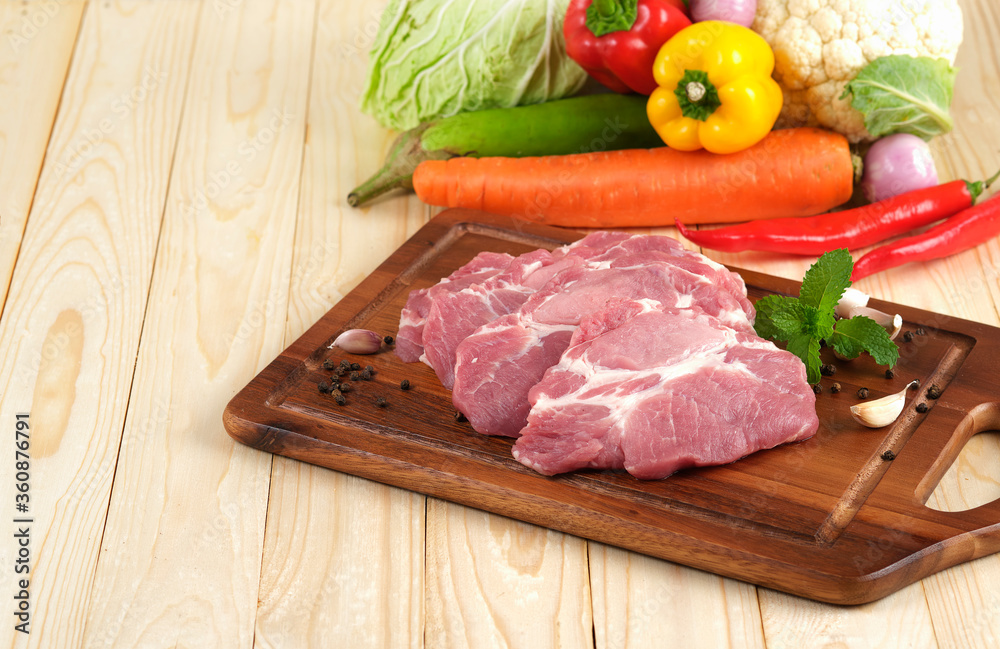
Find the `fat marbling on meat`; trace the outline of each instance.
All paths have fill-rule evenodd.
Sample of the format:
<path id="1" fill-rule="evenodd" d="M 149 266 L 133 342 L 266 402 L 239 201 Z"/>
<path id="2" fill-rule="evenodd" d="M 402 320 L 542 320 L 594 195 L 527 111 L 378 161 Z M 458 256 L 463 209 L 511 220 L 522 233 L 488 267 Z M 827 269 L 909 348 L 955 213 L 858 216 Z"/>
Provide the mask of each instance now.
<path id="1" fill-rule="evenodd" d="M 814 393 L 806 381 L 804 365 L 798 358 L 751 333 L 734 329 L 705 313 L 662 305 L 654 300 L 615 300 L 581 322 L 558 364 L 551 367 L 529 393 L 530 411 L 528 422 L 512 449 L 515 459 L 547 476 L 583 468 L 622 469 L 641 479 L 660 479 L 686 467 L 729 463 L 754 452 L 812 436 L 818 428 Z"/>

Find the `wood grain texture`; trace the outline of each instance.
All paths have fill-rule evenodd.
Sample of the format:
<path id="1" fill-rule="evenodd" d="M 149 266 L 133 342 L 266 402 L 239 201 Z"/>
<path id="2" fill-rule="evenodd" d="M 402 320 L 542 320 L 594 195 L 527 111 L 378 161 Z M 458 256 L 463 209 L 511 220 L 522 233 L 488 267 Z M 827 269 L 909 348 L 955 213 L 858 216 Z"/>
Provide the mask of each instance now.
<path id="1" fill-rule="evenodd" d="M 422 647 L 424 634 L 423 580 L 424 564 L 424 498 L 414 493 L 283 458 L 276 458 L 272 474 L 255 635 L 255 647 Z"/>
<path id="2" fill-rule="evenodd" d="M 400 192 L 358 211 L 345 208 L 343 195 L 379 165 L 394 135 L 357 111 L 365 63 L 385 0 L 367 4 L 333 0 L 300 7 L 296 1 L 0 0 L 0 293 L 5 299 L 0 326 L 0 422 L 30 409 L 34 422 L 32 636 L 24 637 L 0 626 L 0 646 L 354 646 L 363 647 L 532 646 L 515 624 L 539 628 L 545 615 L 570 622 L 574 632 L 555 637 L 551 622 L 541 635 L 546 644 L 578 647 L 699 646 L 794 648 L 992 647 L 1000 643 L 1000 556 L 993 555 L 946 569 L 872 604 L 846 607 L 817 603 L 597 543 L 583 543 L 583 560 L 575 538 L 230 443 L 219 426 L 220 407 L 257 371 L 350 291 L 437 211 Z M 953 111 L 957 129 L 931 143 L 942 178 L 984 178 L 1000 168 L 1000 11 L 994 0 L 959 0 L 967 16 Z M 1000 238 L 950 259 L 900 268 L 865 280 L 861 287 L 881 299 L 1000 326 Z M 997 497 L 999 443 L 995 433 L 974 436 L 929 494 L 928 504 L 943 511 L 959 511 Z M 757 253 L 709 256 L 780 277 L 799 279 L 811 260 Z M 0 566 L 9 575 L 14 552 L 9 521 L 0 548 Z M 12 464 L 0 461 L 0 492 L 12 498 Z M 552 593 L 551 584 L 586 584 L 577 592 Z M 295 116 L 284 125 L 282 109 L 291 106 Z M 280 110 L 268 134 L 270 107 Z"/>
<path id="3" fill-rule="evenodd" d="M 591 585 L 593 596 L 595 636 L 597 649 L 627 649 L 653 646 L 668 649 L 764 648 L 765 644 L 757 598 L 757 588 L 748 584 L 601 544 L 590 542 L 589 547 Z"/>
<path id="4" fill-rule="evenodd" d="M 125 418 L 165 197 L 173 143 L 177 133 L 190 40 L 183 37 L 193 26 L 191 6 L 144 5 L 131 7 L 91 5 L 87 7 L 13 277 L 0 334 L 3 417 L 12 417 L 15 411 L 32 412 L 32 507 L 38 517 L 33 529 L 31 591 L 34 603 L 34 631 L 26 638 L 28 646 L 77 646 L 82 640 L 119 445 Z M 55 30 L 79 8 L 67 4 L 51 21 Z M 12 625 L 0 627 L 0 645 L 15 643 Z M 101 56 L 108 49 L 133 53 L 111 64 Z M 12 485 L 11 462 L 0 468 L 4 485 Z M 128 109 L 121 97 L 130 98 L 141 90 Z M 23 7 L 30 13 L 43 7 L 37 4 Z"/>
<path id="5" fill-rule="evenodd" d="M 0 176 L 3 180 L 4 191 L 0 193 L 0 294 L 5 298 L 55 117 L 85 6 L 83 0 L 73 0 L 65 3 L 33 6 L 17 4 L 12 2 L 0 3 L 0 96 L 5 98 L 0 104 Z"/>
<path id="6" fill-rule="evenodd" d="M 423 635 L 424 496 L 280 457 L 275 457 L 271 480 L 255 637 L 256 647 L 421 647 Z M 383 137 L 360 112 L 343 89 L 359 87 L 364 73 L 366 28 L 382 7 L 356 3 L 346 13 L 342 4 L 325 2 L 318 5 L 305 150 L 296 228 L 285 340 L 295 339 L 407 237 L 406 227 L 385 228 L 385 222 L 406 223 L 390 214 L 362 213 L 347 207 L 344 199 L 362 165 L 354 156 L 371 150 L 360 143 Z"/>
<path id="7" fill-rule="evenodd" d="M 512 648 L 539 649 L 593 646 L 590 592 L 586 568 L 587 560 L 586 543 L 578 538 L 436 499 L 427 499 L 427 592 L 425 642 L 427 647 L 486 649 Z"/>
<path id="8" fill-rule="evenodd" d="M 154 6 L 200 11 L 199 21 L 186 32 L 196 34 L 184 107 L 184 124 L 177 138 L 170 188 L 136 368 L 136 376 L 92 598 L 94 606 L 87 620 L 87 643 L 98 646 L 252 647 L 253 641 L 271 460 L 227 441 L 220 426 L 221 406 L 235 383 L 250 377 L 282 344 L 286 307 L 305 123 L 314 4 L 303 2 L 255 2 L 251 3 L 161 3 Z M 160 410 L 164 420 L 151 431 L 144 431 L 143 422 L 156 419 Z"/>

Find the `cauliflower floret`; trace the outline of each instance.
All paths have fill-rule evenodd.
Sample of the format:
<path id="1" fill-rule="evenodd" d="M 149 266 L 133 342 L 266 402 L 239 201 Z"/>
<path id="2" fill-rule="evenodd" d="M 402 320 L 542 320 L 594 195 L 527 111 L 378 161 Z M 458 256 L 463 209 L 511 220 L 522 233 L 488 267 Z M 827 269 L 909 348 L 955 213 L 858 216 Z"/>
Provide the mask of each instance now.
<path id="1" fill-rule="evenodd" d="M 785 94 L 779 126 L 820 125 L 842 133 L 855 143 L 873 139 L 864 127 L 863 115 L 850 106 L 850 97 L 840 100 L 845 87 L 865 65 L 882 56 L 898 54 L 944 58 L 953 63 L 963 36 L 962 12 L 956 0 L 758 0 L 756 17 L 752 27 L 773 47 L 776 62 L 774 75 Z"/>

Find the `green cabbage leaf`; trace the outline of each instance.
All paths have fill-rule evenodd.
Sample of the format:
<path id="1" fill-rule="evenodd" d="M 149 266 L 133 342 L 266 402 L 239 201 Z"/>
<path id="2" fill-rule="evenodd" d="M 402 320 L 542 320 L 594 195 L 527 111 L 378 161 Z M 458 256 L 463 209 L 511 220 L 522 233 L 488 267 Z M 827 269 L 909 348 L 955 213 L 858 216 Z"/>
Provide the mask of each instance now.
<path id="1" fill-rule="evenodd" d="M 361 109 L 376 118 L 383 126 L 400 130 L 413 128 L 425 121 L 462 112 L 536 103 L 567 96 L 577 92 L 587 79 L 586 72 L 567 56 L 563 34 L 563 21 L 569 0 L 391 0 L 381 17 L 379 29 L 370 54 L 368 73 L 361 100 Z"/>

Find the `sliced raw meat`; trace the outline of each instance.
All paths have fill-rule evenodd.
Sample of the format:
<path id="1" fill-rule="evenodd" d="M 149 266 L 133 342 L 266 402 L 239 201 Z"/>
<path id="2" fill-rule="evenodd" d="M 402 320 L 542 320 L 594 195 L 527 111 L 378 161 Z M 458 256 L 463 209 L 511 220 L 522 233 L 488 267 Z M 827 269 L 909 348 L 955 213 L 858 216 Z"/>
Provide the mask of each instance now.
<path id="1" fill-rule="evenodd" d="M 634 235 L 618 232 L 595 232 L 572 244 L 557 249 L 551 253 L 539 250 L 519 256 L 505 271 L 481 283 L 471 285 L 460 291 L 447 293 L 435 298 L 428 311 L 423 330 L 422 341 L 424 352 L 420 359 L 432 367 L 445 388 L 453 388 L 457 346 L 481 326 L 499 317 L 515 311 L 536 291 L 543 288 L 550 279 L 569 269 L 585 265 L 592 267 L 631 266 L 663 259 L 690 271 L 690 281 L 692 288 L 702 284 L 704 276 L 714 280 L 739 303 L 748 317 L 752 317 L 753 309 L 745 294 L 745 288 L 741 279 L 718 264 L 697 253 L 685 250 L 677 240 L 666 236 Z M 708 290 L 715 296 L 720 292 L 711 286 Z"/>
<path id="2" fill-rule="evenodd" d="M 512 451 L 520 462 L 548 476 L 581 468 L 624 469 L 638 478 L 657 479 L 687 467 L 728 463 L 760 450 L 813 436 L 818 426 L 814 394 L 806 381 L 804 365 L 795 356 L 748 332 L 734 330 L 713 317 L 690 309 L 665 308 L 653 300 L 613 300 L 608 307 L 582 321 L 561 359 L 529 393 L 530 415 Z"/>
<path id="3" fill-rule="evenodd" d="M 460 342 L 482 325 L 516 310 L 555 273 L 562 269 L 582 262 L 569 256 L 557 261 L 548 250 L 537 250 L 519 256 L 502 272 L 481 283 L 469 286 L 460 291 L 442 294 L 435 297 L 426 317 L 422 338 L 424 353 L 421 359 L 434 369 L 441 383 L 448 388 L 453 387 L 455 351 Z"/>
<path id="4" fill-rule="evenodd" d="M 440 294 L 459 291 L 473 284 L 480 283 L 501 272 L 510 265 L 515 257 L 505 253 L 482 252 L 469 262 L 435 285 L 427 288 L 411 291 L 406 304 L 401 311 L 400 323 L 395 340 L 395 352 L 399 358 L 405 362 L 417 362 L 423 353 L 422 335 L 425 321 L 435 297 Z"/>
<path id="5" fill-rule="evenodd" d="M 689 309 L 714 316 L 729 326 L 747 333 L 754 332 L 743 306 L 744 294 L 739 301 L 714 280 L 696 271 L 710 268 L 693 268 L 688 258 L 653 251 L 640 254 L 629 254 L 616 258 L 610 264 L 589 262 L 560 272 L 539 291 L 532 295 L 517 312 L 488 323 L 463 340 L 457 347 L 453 403 L 469 420 L 475 430 L 483 434 L 517 436 L 528 420 L 528 390 L 541 379 L 546 369 L 558 362 L 581 318 L 603 308 L 611 298 L 651 298 L 665 306 Z"/>

